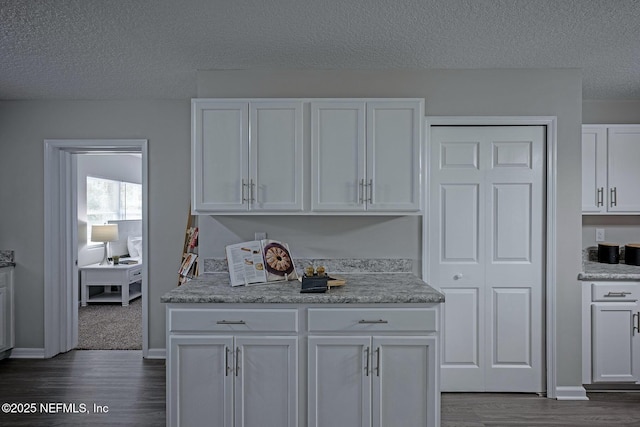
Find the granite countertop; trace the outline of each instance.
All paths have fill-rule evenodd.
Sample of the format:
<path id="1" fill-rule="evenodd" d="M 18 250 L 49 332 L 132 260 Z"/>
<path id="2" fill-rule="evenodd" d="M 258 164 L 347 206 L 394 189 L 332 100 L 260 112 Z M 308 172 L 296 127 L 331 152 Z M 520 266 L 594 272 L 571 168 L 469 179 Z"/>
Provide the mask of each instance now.
<path id="1" fill-rule="evenodd" d="M 299 281 L 277 282 L 247 286 L 230 287 L 229 273 L 206 273 L 167 293 L 160 298 L 163 303 L 286 303 L 290 304 L 339 303 L 367 304 L 372 303 L 444 303 L 444 295 L 411 273 L 340 273 L 335 275 L 346 279 L 346 285 L 332 288 L 325 293 L 300 293 L 301 285 Z"/>
<path id="2" fill-rule="evenodd" d="M 608 264 L 590 261 L 583 261 L 583 271 L 579 273 L 578 280 L 587 281 L 592 280 L 596 281 L 619 280 L 636 280 L 640 281 L 640 266 L 627 265 L 623 263 L 617 264 Z"/>
<path id="3" fill-rule="evenodd" d="M 15 267 L 16 265 L 14 261 L 14 251 L 10 250 L 0 250 L 0 268 L 7 267 Z"/>

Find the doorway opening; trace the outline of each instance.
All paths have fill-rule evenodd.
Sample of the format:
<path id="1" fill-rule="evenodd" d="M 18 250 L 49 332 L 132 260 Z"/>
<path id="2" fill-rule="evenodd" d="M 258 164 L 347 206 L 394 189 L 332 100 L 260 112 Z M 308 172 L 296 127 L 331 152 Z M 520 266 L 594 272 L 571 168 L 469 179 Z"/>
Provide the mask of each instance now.
<path id="1" fill-rule="evenodd" d="M 45 252 L 44 307 L 45 323 L 44 327 L 45 337 L 44 357 L 48 358 L 78 347 L 78 303 L 80 296 L 78 255 L 77 190 L 77 154 L 89 154 L 138 153 L 141 162 L 142 210 L 141 232 L 144 243 L 141 249 L 140 260 L 142 325 L 142 357 L 148 357 L 148 262 L 148 171 L 147 140 L 44 140 L 45 156 L 45 222 L 44 227 Z"/>
<path id="2" fill-rule="evenodd" d="M 142 350 L 142 290 L 141 255 L 143 242 L 142 235 L 142 171 L 141 154 L 133 152 L 98 153 L 76 154 L 77 212 L 78 247 L 77 256 L 80 278 L 80 295 L 78 319 L 78 343 L 76 350 Z M 100 235 L 106 224 L 114 233 L 112 241 L 102 243 Z M 108 264 L 102 265 L 105 249 L 108 249 Z"/>

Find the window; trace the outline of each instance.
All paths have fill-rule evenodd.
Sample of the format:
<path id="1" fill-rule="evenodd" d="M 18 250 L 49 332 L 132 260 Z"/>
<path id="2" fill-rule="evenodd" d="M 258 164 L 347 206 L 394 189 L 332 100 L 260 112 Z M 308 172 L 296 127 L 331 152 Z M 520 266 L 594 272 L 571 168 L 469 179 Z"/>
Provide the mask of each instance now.
<path id="1" fill-rule="evenodd" d="M 87 176 L 87 222 L 88 230 L 95 224 L 104 224 L 111 220 L 125 220 L 142 219 L 142 185 L 134 183 L 105 179 Z M 88 232 L 88 244 L 97 244 L 90 240 L 92 234 Z"/>

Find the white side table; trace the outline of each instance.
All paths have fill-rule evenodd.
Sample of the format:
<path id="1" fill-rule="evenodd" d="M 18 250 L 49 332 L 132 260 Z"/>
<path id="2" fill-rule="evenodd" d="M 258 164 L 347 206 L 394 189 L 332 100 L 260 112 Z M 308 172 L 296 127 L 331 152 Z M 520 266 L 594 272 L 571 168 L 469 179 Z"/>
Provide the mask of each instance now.
<path id="1" fill-rule="evenodd" d="M 90 302 L 121 302 L 123 306 L 128 306 L 130 301 L 142 295 L 141 289 L 130 290 L 130 284 L 138 282 L 142 279 L 142 263 L 137 264 L 130 264 L 106 265 L 92 264 L 79 268 L 81 275 L 81 306 L 86 306 Z M 99 286 L 103 288 L 103 292 L 92 296 L 89 295 L 89 288 L 93 286 Z M 119 291 L 111 291 L 109 287 L 120 287 Z"/>

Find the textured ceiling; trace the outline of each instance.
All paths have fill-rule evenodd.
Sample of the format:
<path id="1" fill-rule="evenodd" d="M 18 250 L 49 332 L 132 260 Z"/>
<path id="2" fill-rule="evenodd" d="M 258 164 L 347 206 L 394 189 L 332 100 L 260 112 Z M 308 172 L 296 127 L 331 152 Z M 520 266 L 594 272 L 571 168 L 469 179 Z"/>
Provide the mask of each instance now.
<path id="1" fill-rule="evenodd" d="M 562 1 L 538 0 L 219 0 L 0 0 L 0 99 L 188 98 L 196 96 L 196 74 L 198 70 L 231 69 L 378 69 L 507 68 L 581 68 L 583 77 L 583 98 L 588 99 L 640 99 L 640 0 Z"/>

